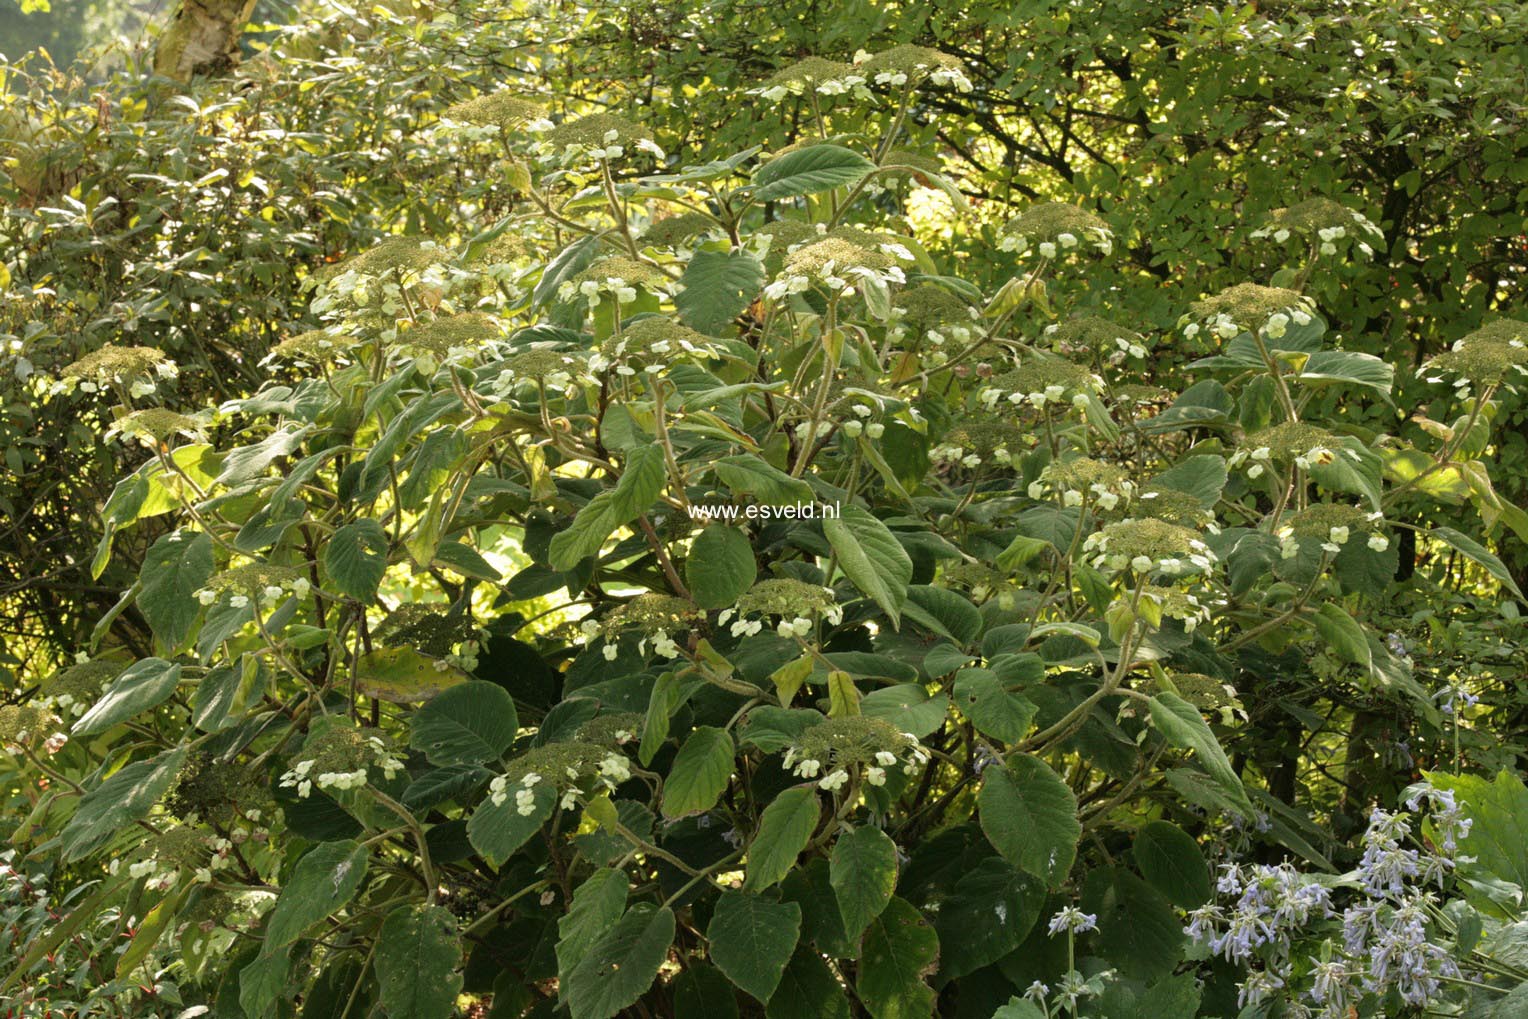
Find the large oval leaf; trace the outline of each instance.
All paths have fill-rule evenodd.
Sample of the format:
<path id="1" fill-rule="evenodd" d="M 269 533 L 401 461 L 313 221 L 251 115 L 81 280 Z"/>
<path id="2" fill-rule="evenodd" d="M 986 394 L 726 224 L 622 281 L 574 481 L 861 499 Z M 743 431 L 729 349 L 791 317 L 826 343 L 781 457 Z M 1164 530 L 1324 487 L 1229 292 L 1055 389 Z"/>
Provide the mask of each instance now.
<path id="1" fill-rule="evenodd" d="M 643 902 L 636 904 L 595 943 L 569 976 L 567 983 L 567 1000 L 573 1019 L 608 1019 L 634 1003 L 653 982 L 669 950 L 675 931 L 675 914 L 668 908 Z"/>
<path id="2" fill-rule="evenodd" d="M 463 977 L 459 970 L 462 958 L 456 920 L 449 910 L 435 905 L 410 904 L 402 906 L 389 913 L 382 925 L 375 949 L 375 964 L 381 1001 L 390 1019 L 446 1019 L 455 1014 L 456 999 L 462 987 Z"/>
<path id="3" fill-rule="evenodd" d="M 772 160 L 760 169 L 753 178 L 755 201 L 765 202 L 813 194 L 856 183 L 876 168 L 871 161 L 849 149 L 834 144 L 818 144 L 786 153 Z"/>
<path id="4" fill-rule="evenodd" d="M 699 726 L 691 733 L 675 758 L 663 789 L 663 813 L 671 818 L 710 810 L 725 790 L 732 775 L 735 749 L 731 736 L 724 730 L 709 726 Z"/>
<path id="5" fill-rule="evenodd" d="M 1074 794 L 1043 760 L 1022 754 L 1009 760 L 1006 766 L 986 769 L 978 799 L 980 824 L 989 841 L 1010 863 L 1047 882 L 1050 887 L 1059 887 L 1071 869 L 1081 831 Z"/>
<path id="6" fill-rule="evenodd" d="M 844 508 L 840 517 L 824 519 L 823 530 L 839 560 L 843 572 L 859 589 L 874 600 L 890 618 L 894 627 L 900 625 L 900 613 L 913 573 L 912 562 L 906 551 L 884 523 L 862 508 L 850 506 Z"/>
<path id="7" fill-rule="evenodd" d="M 295 942 L 308 928 L 335 913 L 354 895 L 367 871 L 369 849 L 351 840 L 319 843 L 298 861 L 280 894 L 267 922 L 265 940 L 265 952 Z"/>
<path id="8" fill-rule="evenodd" d="M 504 688 L 494 683 L 470 681 L 449 688 L 433 698 L 415 713 L 411 721 L 410 747 L 424 751 L 431 763 L 438 765 L 463 764 L 479 764 L 497 759 L 514 743 L 518 727 L 518 717 L 513 698 Z"/>
<path id="9" fill-rule="evenodd" d="M 795 949 L 800 934 L 802 911 L 795 902 L 776 903 L 749 893 L 728 891 L 721 894 L 706 933 L 712 961 L 738 986 L 761 1002 L 769 1002 Z"/>

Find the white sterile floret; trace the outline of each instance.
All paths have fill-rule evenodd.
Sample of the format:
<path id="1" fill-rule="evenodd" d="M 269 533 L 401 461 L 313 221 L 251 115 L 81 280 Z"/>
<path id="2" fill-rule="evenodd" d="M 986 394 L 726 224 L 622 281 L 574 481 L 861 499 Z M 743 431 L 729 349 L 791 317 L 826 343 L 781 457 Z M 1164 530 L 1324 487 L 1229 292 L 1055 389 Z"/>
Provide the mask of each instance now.
<path id="1" fill-rule="evenodd" d="M 819 788 L 829 791 L 835 791 L 847 783 L 850 774 L 844 769 L 840 768 L 833 771 L 818 781 Z"/>
<path id="2" fill-rule="evenodd" d="M 868 784 L 879 787 L 884 785 L 886 781 L 886 773 L 884 768 L 876 766 L 871 766 L 866 769 L 866 780 Z"/>
<path id="3" fill-rule="evenodd" d="M 630 763 L 624 756 L 616 754 L 609 754 L 599 764 L 599 774 L 608 784 L 613 786 L 631 779 Z"/>
<path id="4" fill-rule="evenodd" d="M 815 759 L 808 758 L 797 762 L 793 770 L 794 774 L 799 777 L 811 778 L 817 776 L 821 768 L 821 762 Z"/>
<path id="5" fill-rule="evenodd" d="M 878 764 L 884 767 L 889 767 L 894 765 L 897 761 L 896 755 L 889 751 L 883 750 L 876 752 L 875 757 Z"/>
<path id="6" fill-rule="evenodd" d="M 1389 539 L 1384 535 L 1376 533 L 1369 536 L 1367 543 L 1368 547 L 1372 550 L 1382 552 L 1388 548 L 1389 544 Z"/>
<path id="7" fill-rule="evenodd" d="M 614 661 L 618 656 L 618 648 L 616 644 L 612 643 L 606 643 L 602 650 L 602 654 L 605 660 L 610 661 Z"/>

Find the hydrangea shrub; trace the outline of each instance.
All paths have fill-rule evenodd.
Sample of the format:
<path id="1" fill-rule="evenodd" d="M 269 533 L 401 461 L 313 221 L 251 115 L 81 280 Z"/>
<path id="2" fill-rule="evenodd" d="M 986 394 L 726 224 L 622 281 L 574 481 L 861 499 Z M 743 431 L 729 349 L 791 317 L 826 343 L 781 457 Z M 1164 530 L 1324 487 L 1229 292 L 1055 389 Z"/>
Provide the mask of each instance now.
<path id="1" fill-rule="evenodd" d="M 454 105 L 429 144 L 497 147 L 516 210 L 459 242 L 398 237 L 308 280 L 318 328 L 273 347 L 259 391 L 212 407 L 165 407 L 157 384 L 175 369 L 159 350 L 105 347 L 61 371 L 58 383 L 114 402 L 121 438 L 150 452 L 106 503 L 96 574 L 124 532 L 154 536 L 138 580 L 113 611 L 141 613 L 154 647 L 91 646 L 25 705 L 0 708 L 0 738 L 43 782 L 17 842 L 87 878 L 91 897 L 46 925 L 12 865 L 4 873 L 16 956 L 2 993 L 43 1001 L 61 944 L 116 910 L 125 947 L 85 953 L 115 979 L 78 987 L 87 1007 L 200 1008 L 248 1019 L 296 1015 L 442 1019 L 469 1005 L 500 1015 L 1002 1016 L 1006 1019 L 1440 1014 L 1509 1017 L 1522 1002 L 1523 784 L 1441 772 L 1373 811 L 1356 870 L 1339 872 L 1309 817 L 1275 795 L 1235 742 L 1251 723 L 1242 697 L 1270 654 L 1319 645 L 1352 681 L 1438 714 L 1407 655 L 1369 621 L 1373 597 L 1399 570 L 1397 505 L 1443 497 L 1434 481 L 1460 477 L 1487 493 L 1490 422 L 1528 371 L 1528 324 L 1500 319 L 1421 367 L 1458 419 L 1420 446 L 1348 421 L 1347 406 L 1388 402 L 1399 365 L 1345 349 L 1305 287 L 1332 259 L 1367 256 L 1377 230 L 1366 216 L 1321 199 L 1285 209 L 1257 229 L 1298 244 L 1278 282 L 1247 280 L 1188 305 L 1174 334 L 1149 336 L 1083 302 L 1091 266 L 1128 242 L 1098 214 L 1077 204 L 1035 202 L 962 255 L 1009 267 L 1008 282 L 988 294 L 924 249 L 900 213 L 907 188 L 961 189 L 899 143 L 904 118 L 971 81 L 948 54 L 903 47 L 848 63 L 809 58 L 757 84 L 759 101 L 796 103 L 812 131 L 793 147 L 670 158 L 648 129 L 611 111 L 558 119 L 511 90 Z M 1487 544 L 1490 519 L 1416 535 L 1466 557 L 1481 583 L 1520 594 Z M 1172 391 L 1138 384 L 1155 352 L 1170 347 L 1195 359 Z M 844 106 L 877 130 L 833 133 Z"/>

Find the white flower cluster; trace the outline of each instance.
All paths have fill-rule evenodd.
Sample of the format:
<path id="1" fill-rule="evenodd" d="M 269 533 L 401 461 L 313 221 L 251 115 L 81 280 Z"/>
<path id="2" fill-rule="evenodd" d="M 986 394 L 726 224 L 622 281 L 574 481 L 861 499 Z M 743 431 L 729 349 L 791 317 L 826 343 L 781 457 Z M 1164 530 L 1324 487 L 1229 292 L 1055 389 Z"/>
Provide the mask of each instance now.
<path id="1" fill-rule="evenodd" d="M 722 611 L 718 617 L 717 625 L 725 625 L 731 620 L 729 631 L 733 637 L 750 637 L 762 632 L 765 624 L 762 619 L 734 618 L 737 610 L 730 608 Z M 797 615 L 788 619 L 782 616 L 776 626 L 777 633 L 783 637 L 805 637 L 812 632 L 815 624 L 810 617 Z M 823 612 L 823 619 L 831 625 L 838 625 L 842 620 L 842 607 L 834 603 Z M 833 593 L 831 588 L 823 588 L 829 595 Z"/>
<path id="2" fill-rule="evenodd" d="M 521 779 L 518 787 L 515 791 L 516 810 L 520 816 L 529 816 L 534 813 L 535 807 L 534 787 L 543 780 L 538 772 L 527 772 Z M 490 800 L 496 806 L 500 806 L 508 799 L 509 789 L 507 777 L 500 774 L 490 782 Z"/>
<path id="3" fill-rule="evenodd" d="M 78 390 L 85 393 L 95 393 L 108 388 L 115 384 L 128 383 L 130 395 L 136 399 L 154 394 L 157 390 L 156 380 L 174 380 L 179 374 L 178 366 L 170 360 L 161 360 L 153 365 L 154 376 L 140 375 L 128 379 L 105 365 L 88 377 L 78 378 L 75 383 Z M 67 380 L 60 380 L 52 386 L 54 392 L 63 391 L 68 385 Z"/>
<path id="4" fill-rule="evenodd" d="M 274 602 L 288 592 L 296 595 L 299 599 L 306 598 L 311 589 L 310 581 L 302 576 L 288 581 L 284 581 L 280 584 L 269 584 L 258 590 L 253 600 L 257 602 L 262 601 Z M 217 602 L 220 592 L 215 588 L 209 587 L 197 591 L 197 598 L 200 604 L 209 606 Z M 246 594 L 232 594 L 229 599 L 231 608 L 240 609 L 248 606 L 252 600 L 251 596 Z"/>
<path id="5" fill-rule="evenodd" d="M 1060 232 L 1053 241 L 1043 241 L 1033 245 L 1027 236 L 1014 232 L 1007 233 L 999 241 L 999 250 L 1026 255 L 1032 248 L 1044 259 L 1055 259 L 1058 255 L 1089 247 L 1104 255 L 1112 253 L 1114 237 L 1111 230 L 1103 227 L 1089 227 L 1083 229 L 1082 236 L 1069 232 Z"/>
<path id="6" fill-rule="evenodd" d="M 1111 511 L 1124 502 L 1128 504 L 1135 494 L 1136 486 L 1129 478 L 1122 478 L 1113 486 L 1103 482 L 1095 482 L 1089 485 L 1085 491 L 1069 487 L 1058 490 L 1065 507 L 1081 506 L 1085 499 L 1090 499 L 1094 505 L 1105 511 Z M 1056 486 L 1044 477 L 1029 484 L 1027 490 L 1029 497 L 1036 500 L 1043 499 L 1048 492 L 1056 491 Z"/>
<path id="7" fill-rule="evenodd" d="M 971 320 L 969 324 L 956 321 L 947 321 L 925 330 L 922 337 L 932 346 L 938 349 L 953 340 L 958 345 L 966 345 L 985 333 L 980 324 L 980 312 L 975 306 L 966 310 Z M 888 341 L 897 342 L 907 338 L 909 330 L 904 322 L 908 311 L 904 308 L 893 308 L 887 328 Z"/>
<path id="8" fill-rule="evenodd" d="M 955 443 L 945 442 L 931 448 L 928 455 L 931 463 L 937 465 L 945 464 L 958 465 L 972 470 L 980 466 L 984 461 L 979 452 L 969 451 Z M 993 463 L 1008 467 L 1012 462 L 1012 453 L 1004 444 L 999 444 L 991 450 L 990 459 Z"/>
<path id="9" fill-rule="evenodd" d="M 618 304 L 630 304 L 635 302 L 639 297 L 637 286 L 617 276 L 608 276 L 603 279 L 587 279 L 577 282 L 571 280 L 561 283 L 558 293 L 561 300 L 567 301 L 578 295 L 583 296 L 591 309 L 597 307 L 605 295 L 613 296 Z"/>
<path id="10" fill-rule="evenodd" d="M 1305 308 L 1294 306 L 1273 313 L 1259 325 L 1259 332 L 1268 339 L 1279 339 L 1286 335 L 1290 322 L 1303 326 L 1312 322 L 1312 316 Z M 1249 325 L 1237 321 L 1229 314 L 1221 313 L 1205 321 L 1204 326 L 1213 334 L 1228 341 L 1248 330 Z M 1200 332 L 1201 324 L 1191 321 L 1185 326 L 1183 331 L 1186 338 L 1193 338 Z"/>
<path id="11" fill-rule="evenodd" d="M 1250 460 L 1246 475 L 1251 479 L 1258 479 L 1272 464 L 1272 450 L 1266 446 L 1261 446 L 1249 451 L 1240 449 L 1228 459 L 1228 466 L 1233 469 Z M 1337 457 L 1337 452 L 1323 445 L 1316 445 L 1295 456 L 1292 461 L 1299 470 L 1307 471 L 1316 466 L 1322 466 L 1332 463 Z M 1361 457 L 1356 451 L 1348 450 L 1348 456 L 1355 461 L 1360 461 Z"/>
<path id="12" fill-rule="evenodd" d="M 314 760 L 308 759 L 299 761 L 280 777 L 281 787 L 296 788 L 299 798 L 305 798 L 309 796 L 315 783 L 320 789 L 349 790 L 366 786 L 369 769 L 364 765 L 348 771 L 328 771 L 313 776 Z M 404 768 L 403 762 L 389 753 L 386 746 L 379 737 L 369 737 L 366 742 L 374 752 L 372 764 L 380 769 L 386 779 L 391 779 Z"/>
<path id="13" fill-rule="evenodd" d="M 909 774 L 929 761 L 929 754 L 911 733 L 903 733 L 909 743 L 898 748 L 899 753 L 885 748 L 874 753 L 875 763 L 866 765 L 864 771 L 865 782 L 872 786 L 882 786 L 887 781 L 887 770 L 899 766 Z M 818 779 L 817 786 L 823 790 L 833 792 L 843 787 L 850 779 L 849 769 L 840 766 L 822 775 L 823 762 L 815 758 L 801 756 L 796 748 L 792 747 L 785 752 L 782 766 L 798 777 Z"/>
<path id="14" fill-rule="evenodd" d="M 811 81 L 801 80 L 782 81 L 748 90 L 747 94 L 756 95 L 772 103 L 777 103 L 789 96 L 802 96 L 812 92 L 822 96 L 831 97 L 850 94 L 859 99 L 868 100 L 873 96 L 866 87 L 867 79 L 860 73 L 851 70 L 839 75 Z"/>
<path id="15" fill-rule="evenodd" d="M 1351 538 L 1351 528 L 1342 524 L 1330 527 L 1325 541 L 1320 544 L 1322 550 L 1333 555 L 1338 554 Z M 1277 531 L 1281 541 L 1281 557 L 1287 560 L 1296 557 L 1299 553 L 1300 545 L 1291 528 L 1287 526 Z M 1371 551 L 1382 552 L 1389 548 L 1389 538 L 1384 534 L 1376 530 L 1368 535 L 1366 545 Z M 1383 514 L 1376 512 L 1369 515 L 1368 519 L 1372 522 L 1383 521 Z"/>
<path id="16" fill-rule="evenodd" d="M 651 643 L 652 653 L 669 660 L 677 659 L 681 653 L 678 643 L 665 631 L 660 629 L 642 638 L 638 644 L 638 652 L 645 658 L 648 654 L 649 641 Z M 603 629 L 599 623 L 590 619 L 586 619 L 579 625 L 585 636 L 591 639 L 601 636 Z M 602 647 L 602 654 L 606 661 L 613 661 L 620 655 L 617 641 L 608 638 Z"/>
<path id="17" fill-rule="evenodd" d="M 626 155 L 626 144 L 622 142 L 622 131 L 611 128 L 597 142 L 569 141 L 559 149 L 551 143 L 543 142 L 540 147 L 544 158 L 566 165 L 588 158 L 598 161 L 610 161 L 619 159 Z M 649 138 L 639 138 L 630 144 L 635 150 L 647 153 L 660 161 L 666 158 L 664 150 Z M 533 132 L 550 131 L 555 125 L 550 120 L 542 118 L 528 124 L 527 129 Z"/>
<path id="18" fill-rule="evenodd" d="M 1054 382 L 1032 391 L 1005 391 L 1002 387 L 990 386 L 980 390 L 978 397 L 983 407 L 989 411 L 996 410 L 1000 402 L 1005 401 L 1014 406 L 1029 405 L 1042 410 L 1045 406 L 1069 402 L 1074 408 L 1081 409 L 1087 406 L 1090 394 L 1103 392 L 1103 381 L 1098 375 L 1090 375 L 1083 390 L 1074 391 L 1068 397 L 1069 387 Z"/>
<path id="19" fill-rule="evenodd" d="M 879 281 L 882 285 L 905 284 L 906 278 L 902 269 L 895 265 L 882 269 L 861 265 L 840 265 L 835 259 L 829 259 L 812 275 L 794 273 L 783 275 L 766 286 L 764 292 L 767 299 L 777 302 L 806 291 L 817 281 L 840 298 L 852 297 L 858 292 L 854 279 Z M 905 246 L 892 242 L 879 245 L 882 252 L 902 261 L 913 262 L 915 258 Z"/>
<path id="20" fill-rule="evenodd" d="M 489 784 L 489 800 L 495 806 L 501 806 L 508 800 L 513 787 L 516 813 L 521 816 L 531 816 L 536 810 L 536 787 L 549 780 L 539 772 L 529 771 L 512 787 L 507 775 L 498 775 Z M 629 759 L 613 751 L 606 754 L 599 763 L 595 777 L 600 786 L 612 792 L 621 784 L 629 780 L 632 774 Z M 563 769 L 568 785 L 560 794 L 559 807 L 566 810 L 576 807 L 581 790 L 577 784 L 581 776 L 578 769 L 568 766 Z"/>
<path id="21" fill-rule="evenodd" d="M 1359 230 L 1350 236 L 1347 226 L 1339 223 L 1317 228 L 1315 232 L 1319 252 L 1324 255 L 1336 255 L 1338 241 L 1351 236 L 1355 247 L 1366 258 L 1373 257 L 1373 248 L 1367 241 L 1360 239 L 1364 233 L 1377 241 L 1383 240 L 1383 231 L 1364 215 L 1354 210 L 1346 210 Z M 1283 243 L 1289 239 L 1292 233 L 1288 227 L 1273 225 L 1254 230 L 1249 236 L 1260 239 L 1271 237 L 1275 242 Z"/>
<path id="22" fill-rule="evenodd" d="M 1084 540 L 1083 549 L 1084 553 L 1097 553 L 1092 560 L 1092 565 L 1099 569 L 1123 570 L 1127 567 L 1140 575 L 1159 573 L 1168 576 L 1206 574 L 1212 571 L 1218 559 L 1213 551 L 1202 540 L 1191 540 L 1189 553 L 1184 556 L 1170 556 L 1155 558 L 1141 553 L 1133 556 L 1110 551 L 1110 538 L 1106 532 L 1100 531 L 1090 535 Z"/>

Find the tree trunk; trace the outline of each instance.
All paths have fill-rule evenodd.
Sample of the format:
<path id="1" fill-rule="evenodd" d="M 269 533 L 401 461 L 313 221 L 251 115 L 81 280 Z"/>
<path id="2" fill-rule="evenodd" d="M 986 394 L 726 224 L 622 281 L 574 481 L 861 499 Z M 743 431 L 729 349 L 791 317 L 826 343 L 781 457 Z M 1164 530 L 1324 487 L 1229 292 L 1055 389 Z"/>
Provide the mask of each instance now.
<path id="1" fill-rule="evenodd" d="M 193 76 L 222 74 L 234 67 L 239 61 L 239 37 L 253 10 L 256 0 L 183 0 L 160 38 L 155 54 L 154 73 L 180 81 L 189 81 Z"/>

